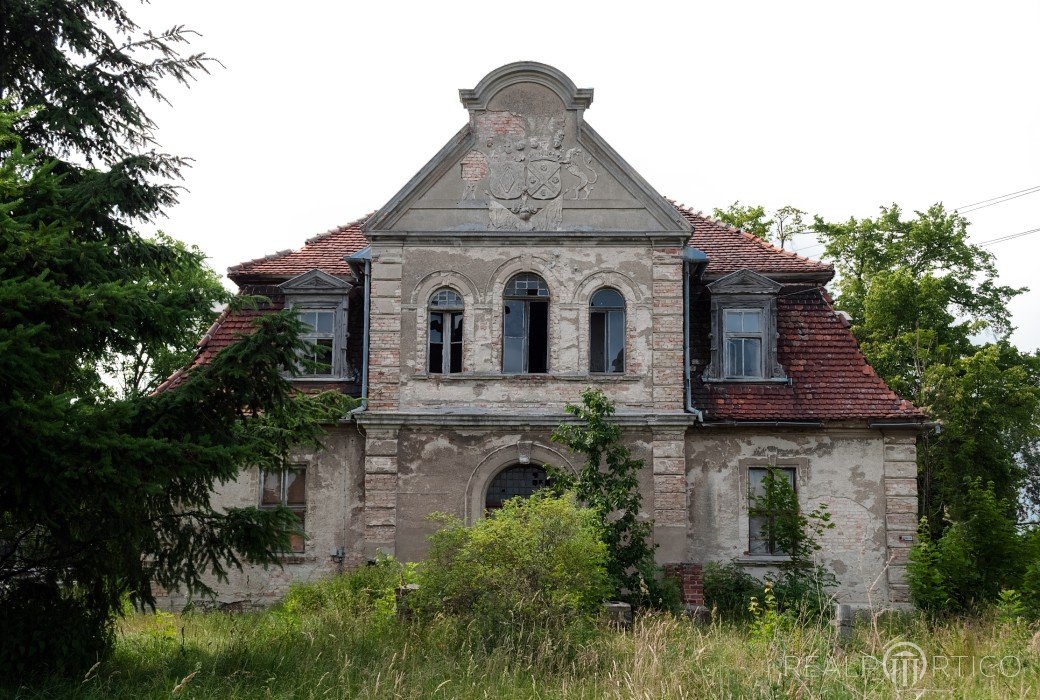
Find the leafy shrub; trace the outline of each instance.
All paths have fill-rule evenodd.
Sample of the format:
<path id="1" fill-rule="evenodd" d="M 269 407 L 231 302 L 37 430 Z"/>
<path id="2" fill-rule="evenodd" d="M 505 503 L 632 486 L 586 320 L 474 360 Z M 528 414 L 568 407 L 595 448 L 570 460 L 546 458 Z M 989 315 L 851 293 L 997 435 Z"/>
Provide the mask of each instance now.
<path id="1" fill-rule="evenodd" d="M 821 504 L 807 513 L 802 511 L 794 488 L 790 481 L 773 469 L 769 469 L 763 481 L 763 493 L 752 498 L 749 514 L 762 518 L 762 534 L 772 545 L 772 551 L 785 553 L 789 558 L 777 565 L 778 574 L 770 577 L 771 595 L 775 595 L 779 609 L 815 618 L 829 617 L 834 598 L 831 592 L 839 583 L 834 573 L 819 561 L 817 554 L 823 548 L 818 539 L 828 530 L 834 528 L 827 504 Z"/>
<path id="2" fill-rule="evenodd" d="M 967 479 L 965 483 L 965 493 L 957 508 L 954 520 L 936 541 L 930 537 L 926 519 L 922 519 L 918 542 L 910 551 L 907 574 L 912 599 L 919 608 L 932 613 L 955 613 L 975 610 L 996 602 L 1001 590 L 1018 588 L 1030 566 L 1031 541 L 1018 533 L 1015 522 L 1009 516 L 1010 508 L 996 497 L 992 484 L 983 485 L 980 479 Z"/>
<path id="3" fill-rule="evenodd" d="M 395 592 L 397 587 L 410 579 L 413 566 L 403 564 L 390 557 L 380 557 L 375 562 L 344 574 L 315 582 L 292 585 L 279 609 L 281 613 L 290 617 L 296 617 L 326 609 L 354 611 L 380 611 L 391 616 L 395 609 Z"/>
<path id="4" fill-rule="evenodd" d="M 602 540 L 597 512 L 577 506 L 573 494 L 556 497 L 542 492 L 527 499 L 513 498 L 491 515 L 468 527 L 455 517 L 441 514 L 432 517 L 443 526 L 430 537 L 431 547 L 427 560 L 418 567 L 419 590 L 415 595 L 416 611 L 424 615 L 441 613 L 470 619 L 492 635 L 514 625 L 558 626 L 593 615 L 610 591 L 605 565 L 608 550 Z"/>
<path id="5" fill-rule="evenodd" d="M 586 457 L 578 476 L 550 465 L 549 470 L 553 490 L 558 494 L 573 492 L 578 500 L 598 513 L 603 540 L 608 550 L 606 565 L 614 597 L 639 606 L 666 609 L 679 605 L 678 590 L 663 577 L 653 555 L 656 545 L 652 543 L 653 522 L 639 518 L 642 500 L 638 476 L 644 465 L 643 460 L 633 458 L 629 449 L 623 442 L 621 429 L 611 418 L 616 408 L 602 390 L 587 388 L 581 393 L 581 405 L 566 404 L 565 411 L 578 419 L 578 423 L 564 423 L 554 430 L 551 439 Z"/>
<path id="6" fill-rule="evenodd" d="M 0 637 L 0 666 L 7 681 L 45 671 L 66 675 L 81 674 L 109 653 L 113 643 L 113 621 L 110 614 L 80 600 L 81 592 L 72 587 L 61 588 L 56 584 L 34 580 L 23 580 L 0 589 L 0 606 L 3 622 L 3 633 Z"/>
<path id="7" fill-rule="evenodd" d="M 727 563 L 717 562 L 710 562 L 705 565 L 703 572 L 704 597 L 707 607 L 714 609 L 726 619 L 743 619 L 748 616 L 752 599 L 762 594 L 764 583 L 749 573 L 739 564 L 731 561 Z"/>

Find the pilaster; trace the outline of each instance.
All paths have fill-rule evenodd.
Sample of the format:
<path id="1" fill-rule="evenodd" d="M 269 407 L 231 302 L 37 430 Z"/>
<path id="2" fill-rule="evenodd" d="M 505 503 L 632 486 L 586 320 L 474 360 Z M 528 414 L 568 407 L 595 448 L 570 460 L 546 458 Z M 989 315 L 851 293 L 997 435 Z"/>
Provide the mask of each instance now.
<path id="1" fill-rule="evenodd" d="M 673 247 L 655 247 L 652 254 L 653 305 L 652 336 L 652 367 L 653 405 L 656 410 L 681 410 L 683 405 L 683 353 L 682 349 L 684 304 L 682 296 L 683 290 L 683 269 L 681 249 Z"/>
<path id="2" fill-rule="evenodd" d="M 674 563 L 687 561 L 687 540 L 689 521 L 685 455 L 685 428 L 669 427 L 654 427 L 652 448 L 654 541 L 658 545 L 656 556 L 659 563 Z"/>
<path id="3" fill-rule="evenodd" d="M 398 490 L 398 431 L 394 428 L 368 428 L 366 434 L 364 493 L 365 542 L 365 554 L 368 559 L 380 553 L 394 554 L 396 547 L 397 498 Z"/>
<path id="4" fill-rule="evenodd" d="M 887 574 L 891 601 L 896 602 L 909 602 L 909 593 L 906 577 L 906 565 L 909 551 L 915 542 L 918 516 L 916 446 L 916 435 L 892 434 L 884 436 L 884 480 L 886 551 L 888 564 Z"/>
<path id="5" fill-rule="evenodd" d="M 371 410 L 385 410 L 398 408 L 401 364 L 401 282 L 403 256 L 401 245 L 384 245 L 373 246 L 372 255 L 369 342 L 369 390 L 368 405 Z"/>

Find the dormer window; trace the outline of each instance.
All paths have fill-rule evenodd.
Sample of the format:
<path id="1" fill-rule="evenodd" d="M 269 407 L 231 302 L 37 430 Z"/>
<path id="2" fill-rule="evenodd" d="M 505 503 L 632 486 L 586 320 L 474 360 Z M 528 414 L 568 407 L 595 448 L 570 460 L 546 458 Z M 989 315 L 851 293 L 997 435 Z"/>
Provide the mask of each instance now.
<path id="1" fill-rule="evenodd" d="M 763 325 L 761 309 L 724 309 L 723 314 L 723 332 L 725 348 L 725 378 L 747 379 L 763 377 Z"/>
<path id="2" fill-rule="evenodd" d="M 786 381 L 787 377 L 777 358 L 777 297 L 782 285 L 750 270 L 739 270 L 706 286 L 711 298 L 711 360 L 703 375 L 705 381 L 755 382 Z"/>
<path id="3" fill-rule="evenodd" d="M 312 343 L 310 351 L 305 357 L 308 361 L 301 364 L 301 374 L 309 376 L 329 376 L 333 374 L 333 364 L 335 340 L 335 311 L 301 309 L 297 311 L 298 316 L 305 327 L 302 337 Z"/>
<path id="4" fill-rule="evenodd" d="M 339 380 L 352 379 L 355 373 L 347 359 L 347 320 L 348 294 L 354 285 L 318 269 L 314 269 L 279 285 L 285 296 L 285 306 L 296 312 L 303 326 L 302 338 L 311 343 L 310 349 L 303 357 L 298 367 L 299 379 L 327 379 Z"/>

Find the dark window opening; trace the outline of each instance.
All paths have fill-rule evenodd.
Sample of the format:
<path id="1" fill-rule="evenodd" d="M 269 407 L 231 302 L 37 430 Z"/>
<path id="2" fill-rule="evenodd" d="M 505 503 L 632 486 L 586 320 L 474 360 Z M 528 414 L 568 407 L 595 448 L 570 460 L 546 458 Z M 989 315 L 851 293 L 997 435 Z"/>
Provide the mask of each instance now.
<path id="1" fill-rule="evenodd" d="M 433 374 L 456 373 L 462 372 L 463 314 L 463 301 L 460 295 L 452 289 L 442 288 L 434 293 L 430 298 L 428 371 Z"/>
<path id="2" fill-rule="evenodd" d="M 518 465 L 508 468 L 497 475 L 488 488 L 485 505 L 486 511 L 492 511 L 502 507 L 505 501 L 515 497 L 526 498 L 549 485 L 546 471 L 541 467 L 534 465 Z"/>
<path id="3" fill-rule="evenodd" d="M 606 288 L 595 292 L 590 302 L 590 371 L 594 373 L 623 373 L 625 368 L 624 362 L 625 340 L 625 304 L 623 296 L 614 289 Z"/>
<path id="4" fill-rule="evenodd" d="M 543 279 L 531 273 L 524 273 L 513 277 L 506 286 L 504 294 L 503 319 L 503 373 L 544 373 L 548 371 L 549 319 L 549 290 Z"/>

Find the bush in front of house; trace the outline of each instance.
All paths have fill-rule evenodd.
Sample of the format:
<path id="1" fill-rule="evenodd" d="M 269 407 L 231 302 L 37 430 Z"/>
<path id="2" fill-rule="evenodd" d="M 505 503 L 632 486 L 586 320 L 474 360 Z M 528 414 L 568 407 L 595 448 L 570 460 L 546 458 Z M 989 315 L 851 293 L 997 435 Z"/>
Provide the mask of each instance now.
<path id="1" fill-rule="evenodd" d="M 922 517 L 918 533 L 918 541 L 910 551 L 907 572 L 911 597 L 916 606 L 931 614 L 950 614 L 976 611 L 995 603 L 1003 590 L 1021 589 L 1022 604 L 1040 614 L 1040 577 L 1036 567 L 1040 559 L 1040 541 L 1035 531 L 1019 532 L 1010 505 L 998 498 L 992 484 L 983 484 L 979 478 L 964 481 L 964 491 L 939 537 L 933 539 L 928 521 Z"/>
<path id="2" fill-rule="evenodd" d="M 325 610 L 335 610 L 340 612 L 363 613 L 380 612 L 385 618 L 395 614 L 395 591 L 400 585 L 409 582 L 414 565 L 402 563 L 389 556 L 380 556 L 375 561 L 346 573 L 318 581 L 293 584 L 279 608 L 281 614 L 294 618 Z"/>
<path id="3" fill-rule="evenodd" d="M 733 561 L 725 563 L 714 561 L 706 564 L 703 569 L 703 581 L 705 604 L 723 619 L 729 621 L 744 620 L 749 617 L 749 608 L 752 598 L 761 597 L 763 593 L 763 582 L 746 571 L 744 567 Z"/>
<path id="4" fill-rule="evenodd" d="M 433 517 L 442 527 L 429 538 L 431 546 L 428 557 L 417 569 L 418 591 L 414 594 L 415 610 L 424 617 L 440 613 L 466 619 L 494 634 L 521 626 L 557 627 L 594 616 L 611 591 L 606 568 L 607 553 L 597 512 L 578 506 L 572 493 L 560 497 L 540 492 L 526 499 L 516 498 L 507 501 L 502 508 L 469 526 L 453 516 L 438 514 Z"/>

